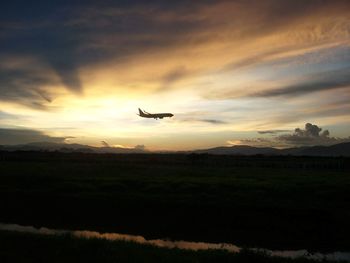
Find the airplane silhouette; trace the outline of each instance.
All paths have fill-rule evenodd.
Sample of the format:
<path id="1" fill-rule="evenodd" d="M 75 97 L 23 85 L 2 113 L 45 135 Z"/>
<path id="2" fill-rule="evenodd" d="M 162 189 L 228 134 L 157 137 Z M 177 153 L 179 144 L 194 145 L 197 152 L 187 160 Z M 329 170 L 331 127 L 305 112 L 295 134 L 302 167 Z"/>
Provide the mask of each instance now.
<path id="1" fill-rule="evenodd" d="M 147 118 L 162 119 L 166 117 L 170 117 L 168 118 L 175 116 L 171 113 L 158 113 L 152 114 L 145 111 L 142 111 L 139 107 L 138 111 L 139 109 L 139 114 L 137 114 L 141 117 Z"/>

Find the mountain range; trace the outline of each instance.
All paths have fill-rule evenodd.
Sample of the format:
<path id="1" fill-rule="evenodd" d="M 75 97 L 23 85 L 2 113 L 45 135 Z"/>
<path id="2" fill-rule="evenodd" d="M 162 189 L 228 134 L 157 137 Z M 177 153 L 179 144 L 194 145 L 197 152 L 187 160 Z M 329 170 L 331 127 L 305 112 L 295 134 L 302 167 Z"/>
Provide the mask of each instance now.
<path id="1" fill-rule="evenodd" d="M 14 145 L 0 145 L 0 151 L 48 151 L 71 152 L 94 153 L 145 153 L 149 152 L 146 149 L 137 147 L 132 148 L 114 147 L 96 147 L 87 145 L 79 144 L 54 143 L 54 142 L 33 142 L 33 143 Z"/>
<path id="2" fill-rule="evenodd" d="M 244 145 L 226 146 L 204 149 L 183 152 L 175 152 L 167 151 L 167 153 L 194 153 L 201 154 L 205 153 L 217 155 L 282 155 L 305 156 L 350 156 L 350 142 L 342 143 L 329 146 L 309 146 L 280 149 L 269 147 L 256 147 Z M 0 151 L 48 151 L 71 152 L 100 153 L 160 153 L 158 152 L 153 152 L 141 147 L 128 148 L 118 147 L 96 147 L 87 145 L 79 144 L 53 143 L 51 142 L 36 142 L 32 143 L 17 145 L 0 145 Z"/>
<path id="3" fill-rule="evenodd" d="M 218 147 L 207 149 L 192 151 L 195 153 L 223 154 L 228 155 L 282 155 L 305 156 L 350 156 L 350 142 L 346 142 L 328 146 L 312 146 L 296 147 L 280 149 L 269 147 L 255 147 L 244 145 L 239 145 L 228 147 Z"/>

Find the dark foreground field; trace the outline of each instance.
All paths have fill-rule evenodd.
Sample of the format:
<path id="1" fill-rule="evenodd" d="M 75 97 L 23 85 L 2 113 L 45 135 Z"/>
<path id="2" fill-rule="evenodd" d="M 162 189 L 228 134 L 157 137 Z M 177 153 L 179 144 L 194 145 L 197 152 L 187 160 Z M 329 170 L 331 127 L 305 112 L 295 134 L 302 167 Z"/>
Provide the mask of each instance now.
<path id="1" fill-rule="evenodd" d="M 36 153 L 32 152 L 14 153 L 1 152 L 0 157 L 0 222 L 68 229 L 82 229 L 142 235 L 147 238 L 169 238 L 177 240 L 183 240 L 233 243 L 239 246 L 279 249 L 299 249 L 303 248 L 324 251 L 350 251 L 350 178 L 349 159 L 341 158 L 273 157 L 254 156 L 250 157 L 196 155 L 120 155 L 65 153 Z"/>
<path id="2" fill-rule="evenodd" d="M 283 262 L 290 263 L 315 263 L 320 261 L 309 260 L 304 258 L 290 259 L 269 256 L 265 254 L 244 250 L 238 253 L 232 253 L 221 250 L 207 250 L 191 251 L 187 250 L 159 248 L 147 245 L 139 245 L 135 243 L 119 241 L 110 241 L 95 239 L 81 239 L 72 237 L 68 235 L 64 236 L 50 236 L 0 231 L 0 262 L 5 263 L 39 263 L 43 262 L 58 263 L 82 262 L 86 263 L 90 262 L 109 263 L 116 262 L 120 263 L 129 262 L 139 263 L 156 262 L 178 263 L 194 262 L 198 263 L 211 262 L 219 263 L 223 262 L 244 263 L 279 263 Z M 331 263 L 331 261 L 324 260 L 323 263 Z"/>

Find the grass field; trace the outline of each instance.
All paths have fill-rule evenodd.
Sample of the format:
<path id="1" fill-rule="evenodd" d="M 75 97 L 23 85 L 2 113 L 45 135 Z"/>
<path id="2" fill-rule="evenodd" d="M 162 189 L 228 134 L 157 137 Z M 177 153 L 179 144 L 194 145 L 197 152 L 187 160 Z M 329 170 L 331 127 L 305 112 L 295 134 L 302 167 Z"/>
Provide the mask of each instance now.
<path id="1" fill-rule="evenodd" d="M 349 169 L 343 165 L 349 160 L 336 158 L 252 157 L 223 157 L 175 155 L 113 155 L 42 153 L 1 153 L 0 158 L 0 222 L 68 229 L 83 229 L 141 235 L 147 238 L 167 238 L 181 240 L 234 243 L 239 246 L 279 249 L 296 249 L 305 248 L 315 250 L 350 250 L 350 191 L 350 176 Z"/>

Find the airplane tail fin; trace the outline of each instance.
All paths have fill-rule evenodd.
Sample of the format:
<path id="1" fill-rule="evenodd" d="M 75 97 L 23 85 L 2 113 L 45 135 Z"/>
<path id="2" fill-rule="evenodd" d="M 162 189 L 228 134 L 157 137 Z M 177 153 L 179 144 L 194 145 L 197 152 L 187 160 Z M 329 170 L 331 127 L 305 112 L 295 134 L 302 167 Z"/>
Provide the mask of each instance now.
<path id="1" fill-rule="evenodd" d="M 139 108 L 138 107 L 139 112 L 139 116 L 143 116 L 144 114 L 144 112 Z"/>

